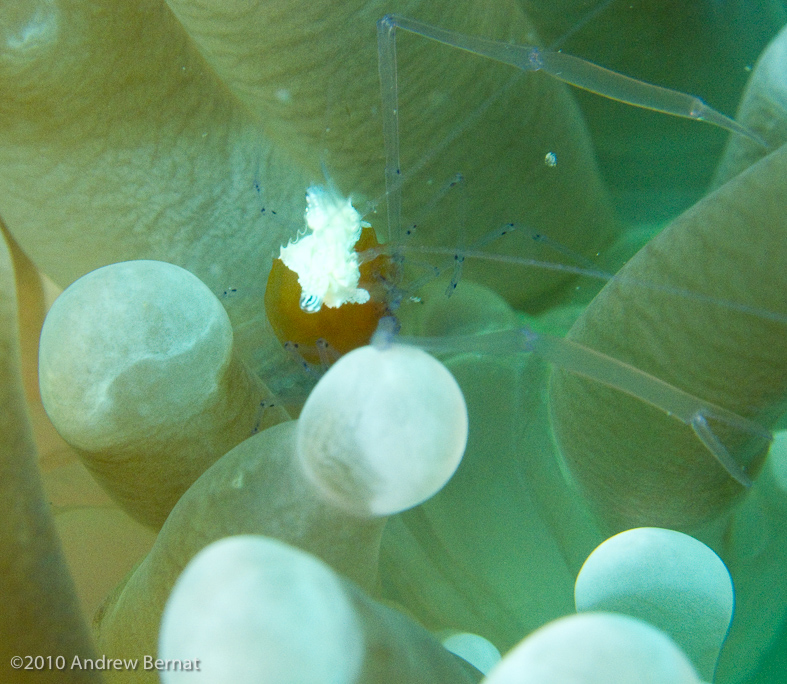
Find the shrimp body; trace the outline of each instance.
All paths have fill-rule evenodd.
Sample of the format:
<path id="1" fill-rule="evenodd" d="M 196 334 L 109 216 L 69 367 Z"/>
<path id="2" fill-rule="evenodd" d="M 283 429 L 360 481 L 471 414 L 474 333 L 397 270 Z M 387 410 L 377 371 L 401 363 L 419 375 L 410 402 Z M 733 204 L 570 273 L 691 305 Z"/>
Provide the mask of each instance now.
<path id="1" fill-rule="evenodd" d="M 358 253 L 379 247 L 374 230 L 363 221 L 348 199 L 342 198 L 334 191 L 312 186 L 307 193 L 306 223 L 311 232 L 281 249 L 279 258 L 274 261 L 266 287 L 265 304 L 268 319 L 278 339 L 284 344 L 293 343 L 307 362 L 319 363 L 318 342 L 322 340 L 334 351 L 343 354 L 368 343 L 380 319 L 388 310 L 384 297 L 378 295 L 379 283 L 390 262 L 385 254 L 361 264 Z"/>

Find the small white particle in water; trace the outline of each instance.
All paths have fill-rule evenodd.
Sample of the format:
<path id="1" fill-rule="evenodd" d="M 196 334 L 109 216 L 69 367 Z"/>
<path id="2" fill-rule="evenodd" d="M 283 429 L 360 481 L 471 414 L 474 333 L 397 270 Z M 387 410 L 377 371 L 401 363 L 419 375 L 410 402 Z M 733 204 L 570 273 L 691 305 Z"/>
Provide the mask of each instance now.
<path id="1" fill-rule="evenodd" d="M 545 165 L 552 168 L 556 166 L 557 162 L 557 158 L 555 153 L 550 151 L 545 156 L 544 161 Z"/>
<path id="2" fill-rule="evenodd" d="M 292 100 L 292 96 L 290 90 L 285 88 L 281 88 L 275 91 L 275 95 L 276 99 L 285 104 L 289 104 Z"/>

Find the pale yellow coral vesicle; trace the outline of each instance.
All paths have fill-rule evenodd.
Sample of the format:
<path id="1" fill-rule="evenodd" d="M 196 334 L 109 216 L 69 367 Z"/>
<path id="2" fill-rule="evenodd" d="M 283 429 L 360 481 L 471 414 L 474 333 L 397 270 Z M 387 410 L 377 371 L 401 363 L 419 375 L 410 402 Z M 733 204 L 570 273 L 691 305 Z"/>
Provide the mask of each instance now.
<path id="1" fill-rule="evenodd" d="M 165 659 L 185 659 L 199 657 L 199 672 L 174 672 L 162 674 L 165 682 L 186 681 L 247 684 L 317 684 L 325 681 L 356 682 L 362 665 L 364 646 L 360 623 L 346 595 L 340 579 L 317 559 L 269 537 L 241 535 L 216 541 L 199 552 L 189 563 L 179 577 L 165 607 L 158 644 L 158 655 Z"/>
<path id="2" fill-rule="evenodd" d="M 0 594 L 3 598 L 3 608 L 0 614 L 0 678 L 9 684 L 30 681 L 30 672 L 24 669 L 27 655 L 52 658 L 53 666 L 37 674 L 40 681 L 57 682 L 101 682 L 98 672 L 55 667 L 57 656 L 62 656 L 69 667 L 75 656 L 90 657 L 94 653 L 89 634 L 81 614 L 73 583 L 66 566 L 38 472 L 36 451 L 27 410 L 20 369 L 19 326 L 14 267 L 6 239 L 0 235 L 0 503 L 2 507 L 0 531 Z M 11 657 L 19 657 L 20 666 L 15 664 Z"/>
<path id="3" fill-rule="evenodd" d="M 127 514 L 117 509 L 81 463 L 76 452 L 65 442 L 52 425 L 41 403 L 38 379 L 38 350 L 40 333 L 46 311 L 58 293 L 58 288 L 41 275 L 0 223 L 12 254 L 17 286 L 22 380 L 27 400 L 27 407 L 36 447 L 45 497 L 50 506 L 69 570 L 73 578 L 83 614 L 88 621 L 107 594 L 150 547 L 155 536 L 153 531 L 130 519 Z M 118 543 L 119 534 L 123 539 L 123 544 Z"/>
<path id="4" fill-rule="evenodd" d="M 787 28 L 783 28 L 773 39 L 757 60 L 742 97 L 737 114 L 737 120 L 762 136 L 773 149 L 787 142 L 787 82 L 784 77 L 787 66 Z M 724 155 L 720 161 L 712 185 L 716 188 L 745 169 L 768 153 L 769 149 L 745 139 L 733 136 L 729 141 Z"/>
<path id="5" fill-rule="evenodd" d="M 200 672 L 166 672 L 161 679 L 167 684 L 190 681 L 214 684 L 386 684 L 471 684 L 481 677 L 441 645 L 433 636 L 403 615 L 376 602 L 314 557 L 271 538 L 245 535 L 221 540 L 204 549 L 191 561 L 178 580 L 164 612 L 158 653 L 162 659 L 187 659 L 200 652 Z"/>
<path id="6" fill-rule="evenodd" d="M 230 293 L 225 303 L 236 330 L 236 340 L 244 356 L 256 348 L 279 348 L 267 331 L 262 302 L 267 273 L 277 247 L 301 225 L 303 193 L 310 179 L 271 145 L 256 119 L 236 100 L 198 54 L 184 31 L 161 0 L 130 3 L 20 0 L 0 7 L 0 87 L 4 94 L 0 114 L 0 211 L 12 234 L 38 267 L 62 287 L 95 268 L 114 262 L 144 258 L 175 262 L 199 276 L 217 294 Z"/>
<path id="7" fill-rule="evenodd" d="M 703 684 L 701 679 L 684 653 L 665 633 L 641 620 L 613 613 L 593 612 L 558 619 L 545 625 L 527 637 L 508 653 L 484 680 L 482 684 L 564 684 L 568 682 L 585 684 Z"/>
<path id="8" fill-rule="evenodd" d="M 577 578 L 575 586 L 575 603 L 578 612 L 603 611 L 619 613 L 640 619 L 664 631 L 682 648 L 705 681 L 712 682 L 720 652 L 730 627 L 735 600 L 735 595 L 730 574 L 721 559 L 706 545 L 690 536 L 673 530 L 654 528 L 635 528 L 618 534 L 606 540 L 589 555 Z"/>
<path id="9" fill-rule="evenodd" d="M 783 293 L 787 290 L 787 242 L 778 238 L 787 230 L 783 179 L 787 171 L 787 147 L 782 147 L 687 210 L 630 260 L 581 315 L 568 334 L 572 340 L 626 362 L 704 400 L 770 427 L 783 409 L 787 391 L 787 310 Z M 551 391 L 553 426 L 565 460 L 575 482 L 610 531 L 641 525 L 686 529 L 725 515 L 744 488 L 721 467 L 689 427 L 638 400 L 564 371 L 555 371 Z M 768 442 L 720 423 L 712 425 L 722 443 L 751 477 L 757 476 Z"/>
<path id="10" fill-rule="evenodd" d="M 450 372 L 430 355 L 416 348 L 383 342 L 354 350 L 340 359 L 311 392 L 298 421 L 298 454 L 307 477 L 336 505 L 358 515 L 390 515 L 413 507 L 432 497 L 453 475 L 463 456 L 468 434 L 467 409 L 460 389 Z"/>
<path id="11" fill-rule="evenodd" d="M 66 441 L 79 451 L 85 465 L 111 494 L 135 519 L 158 528 L 185 490 L 224 453 L 256 432 L 289 417 L 262 383 L 248 370 L 235 349 L 230 321 L 218 298 L 195 276 L 178 266 L 162 262 L 140 260 L 109 265 L 81 277 L 60 295 L 46 317 L 41 336 L 39 372 L 43 405 L 56 428 Z"/>
<path id="12" fill-rule="evenodd" d="M 434 493 L 453 472 L 464 450 L 466 411 L 461 394 L 449 372 L 422 351 L 392 347 L 386 349 L 362 348 L 346 356 L 325 375 L 308 399 L 316 408 L 307 407 L 299 420 L 278 424 L 239 444 L 204 473 L 178 501 L 164 525 L 150 553 L 104 605 L 95 623 L 101 650 L 122 657 L 154 651 L 164 604 L 178 575 L 195 554 L 210 542 L 236 534 L 264 534 L 311 552 L 368 592 L 378 591 L 377 569 L 380 539 L 387 514 L 413 506 Z M 424 403 L 423 386 L 430 381 L 447 399 L 432 398 Z M 333 378 L 346 379 L 349 391 L 338 391 Z M 118 682 L 131 675 L 116 673 Z"/>
<path id="13" fill-rule="evenodd" d="M 454 630 L 436 634 L 445 648 L 469 662 L 481 672 L 486 674 L 501 660 L 501 655 L 497 648 L 489 641 L 480 635 L 464 632 L 458 632 Z"/>
<path id="14" fill-rule="evenodd" d="M 366 519 L 346 514 L 330 504 L 308 483 L 299 466 L 296 455 L 296 422 L 290 421 L 270 428 L 241 443 L 218 461 L 197 480 L 178 502 L 163 527 L 150 553 L 108 599 L 98 614 L 94 625 L 101 651 L 123 657 L 155 652 L 161 615 L 168 596 L 178 576 L 192 557 L 208 544 L 227 536 L 242 534 L 260 534 L 274 537 L 309 551 L 370 592 L 375 588 L 378 550 L 384 519 Z M 113 681 L 138 682 L 139 673 L 114 672 Z M 149 673 L 150 681 L 155 681 L 155 673 Z"/>

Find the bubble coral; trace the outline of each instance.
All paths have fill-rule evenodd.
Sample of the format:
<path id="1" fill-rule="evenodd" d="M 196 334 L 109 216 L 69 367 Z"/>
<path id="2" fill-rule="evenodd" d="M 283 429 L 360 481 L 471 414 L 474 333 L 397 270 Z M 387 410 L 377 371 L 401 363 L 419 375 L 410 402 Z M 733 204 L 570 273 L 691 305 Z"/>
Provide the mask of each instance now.
<path id="1" fill-rule="evenodd" d="M 594 550 L 582 566 L 575 584 L 575 602 L 578 612 L 595 611 L 618 612 L 636 617 L 664 631 L 683 649 L 706 681 L 713 681 L 716 664 L 733 616 L 734 593 L 729 571 L 714 552 L 696 539 L 675 531 L 656 528 L 636 528 L 613 536 Z"/>
<path id="2" fill-rule="evenodd" d="M 207 469 L 176 503 L 150 553 L 104 605 L 96 622 L 100 648 L 127 658 L 154 651 L 164 603 L 178 575 L 205 543 L 240 533 L 264 534 L 285 540 L 315 554 L 369 591 L 375 587 L 379 546 L 385 516 L 416 505 L 439 490 L 455 470 L 464 451 L 467 432 L 466 406 L 454 379 L 439 363 L 420 350 L 392 346 L 381 349 L 362 347 L 345 356 L 318 382 L 297 422 L 281 423 L 243 442 Z M 341 391 L 342 384 L 353 388 L 353 392 Z"/>
<path id="3" fill-rule="evenodd" d="M 199 552 L 178 580 L 165 609 L 159 646 L 162 657 L 185 658 L 187 653 L 200 652 L 212 654 L 205 668 L 198 674 L 191 673 L 195 681 L 286 684 L 395 681 L 404 684 L 428 681 L 476 682 L 476 678 L 431 635 L 391 609 L 375 603 L 346 580 L 341 579 L 319 560 L 277 541 L 262 537 L 238 536 L 218 541 Z M 166 673 L 164 682 L 188 681 L 188 674 Z M 213 597 L 209 605 L 200 604 L 206 594 Z"/>
<path id="4" fill-rule="evenodd" d="M 366 200 L 370 218 L 385 192 L 374 23 L 389 11 L 462 32 L 521 43 L 540 44 L 534 26 L 553 42 L 568 27 L 554 3 L 290 2 L 286 10 L 268 3 L 22 1 L 0 7 L 0 215 L 33 263 L 63 288 L 98 267 L 131 259 L 163 260 L 187 269 L 220 298 L 233 329 L 233 352 L 276 391 L 287 390 L 297 372 L 268 327 L 262 302 L 274 252 L 301 228 L 304 190 L 321 176 L 322 163 L 343 190 Z M 322 559 L 366 589 L 393 597 L 428 627 L 476 631 L 507 651 L 524 634 L 572 610 L 573 577 L 588 554 L 609 532 L 636 523 L 693 527 L 731 568 L 740 609 L 720 662 L 718 680 L 736 682 L 752 677 L 777 644 L 787 604 L 776 569 L 784 554 L 783 489 L 774 466 L 776 446 L 763 466 L 764 452 L 747 464 L 764 472 L 748 494 L 726 476 L 687 430 L 656 411 L 560 371 L 547 395 L 548 367 L 515 354 L 489 357 L 457 352 L 444 361 L 459 382 L 469 408 L 469 447 L 466 461 L 439 496 L 389 521 L 375 582 L 380 524 L 366 522 L 344 537 L 323 506 L 304 496 L 312 524 L 289 538 L 279 526 L 265 532 L 327 555 Z M 569 270 L 522 269 L 513 278 L 503 257 L 543 262 L 559 245 L 570 266 L 597 256 L 613 271 L 633 253 L 638 231 L 621 236 L 619 251 L 606 250 L 618 229 L 575 98 L 563 87 L 538 74 L 520 79 L 501 66 L 486 65 L 481 79 L 475 57 L 401 37 L 399 70 L 405 215 L 423 247 L 470 247 L 492 228 L 518 218 L 535 229 L 515 231 L 495 246 L 499 258 L 464 266 L 465 283 L 446 301 L 438 286 L 402 312 L 403 325 L 429 335 L 478 332 L 522 323 L 510 304 L 547 313 L 540 320 L 552 333 L 567 332 L 580 310 L 552 306 L 567 299 L 555 289 Z M 771 232 L 781 216 L 778 179 L 784 151 L 777 151 L 699 202 L 615 278 L 569 333 L 572 337 L 775 427 L 783 408 L 783 245 Z M 153 551 L 105 607 L 99 639 L 106 639 L 125 592 L 126 616 L 137 614 L 147 633 L 145 649 L 159 627 L 134 587 L 153 580 L 162 549 L 181 549 L 167 577 L 173 581 L 185 562 L 204 545 L 237 529 L 247 511 L 257 511 L 251 487 L 243 488 L 251 451 L 257 443 L 283 456 L 259 478 L 275 512 L 265 523 L 286 519 L 289 509 L 277 498 L 294 426 L 289 421 L 242 442 L 206 471 L 218 477 L 218 490 L 201 478 L 177 501 Z M 621 71 L 645 62 L 666 81 L 674 75 L 661 59 L 674 41 L 688 44 L 697 73 L 720 68 L 716 58 L 697 59 L 730 8 L 703 2 L 699 22 L 648 3 L 611 14 L 613 28 L 593 26 L 574 45 L 590 44 L 610 58 L 594 60 Z M 3 432 L 13 441 L 11 464 L 24 455 L 20 486 L 7 501 L 31 502 L 37 516 L 44 501 L 34 482 L 14 351 L 3 379 L 3 415 L 20 431 Z M 653 162 L 605 105 L 584 106 L 602 159 L 640 157 L 640 169 Z M 672 174 L 721 149 L 716 139 L 672 121 Z M 88 649 L 61 563 L 50 614 L 69 616 L 70 651 Z M 3 557 L 23 559 L 33 549 L 20 528 L 4 521 Z M 605 173 L 621 191 L 642 180 L 629 164 L 605 163 Z M 701 196 L 711 165 L 680 183 Z M 46 619 L 25 634 L 47 639 L 62 632 Z M 748 56 L 727 59 L 731 81 L 743 78 Z M 767 4 L 770 31 L 785 19 L 780 2 Z M 614 36 L 642 33 L 634 57 Z M 29 609 L 41 605 L 14 585 L 8 593 Z M 658 193 L 659 216 L 676 205 L 673 197 Z M 548 426 L 552 418 L 563 451 L 557 458 Z M 168 590 L 163 581 L 152 594 L 162 606 Z M 445 181 L 463 171 L 458 195 Z M 580 306 L 593 292 L 580 280 Z M 306 492 L 307 482 L 289 481 L 295 489 Z M 3 568 L 3 580 L 20 576 Z"/>
<path id="5" fill-rule="evenodd" d="M 179 498 L 214 461 L 251 434 L 288 418 L 261 382 L 246 367 L 234 351 L 232 327 L 220 301 L 191 272 L 157 260 L 115 263 L 87 274 L 71 285 L 56 301 L 45 319 L 39 350 L 39 373 L 43 406 L 59 433 L 76 449 L 91 472 L 122 506 L 143 523 L 159 528 Z"/>
<path id="6" fill-rule="evenodd" d="M 542 627 L 520 643 L 483 681 L 487 684 L 556 684 L 569 681 L 590 684 L 614 681 L 623 684 L 700 684 L 701 680 L 689 661 L 673 641 L 662 632 L 645 622 L 626 616 L 599 612 L 561 618 Z"/>

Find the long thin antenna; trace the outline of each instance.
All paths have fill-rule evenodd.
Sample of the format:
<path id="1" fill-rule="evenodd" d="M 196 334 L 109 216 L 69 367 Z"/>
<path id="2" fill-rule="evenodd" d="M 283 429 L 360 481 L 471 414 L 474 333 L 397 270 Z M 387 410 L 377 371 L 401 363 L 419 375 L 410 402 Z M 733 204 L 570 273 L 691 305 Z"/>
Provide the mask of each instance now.
<path id="1" fill-rule="evenodd" d="M 389 15 L 378 21 L 378 47 L 380 51 L 380 73 L 383 78 L 383 52 L 387 59 L 395 58 L 395 29 L 399 28 L 431 40 L 527 71 L 542 71 L 568 84 L 623 103 L 675 116 L 706 122 L 747 137 L 765 148 L 770 147 L 761 137 L 727 116 L 710 107 L 698 97 L 638 80 L 578 58 L 560 52 L 527 45 L 520 45 L 474 36 L 470 36 L 395 15 Z M 383 89 L 383 103 L 386 104 L 386 92 L 395 99 L 387 104 L 396 112 L 396 82 Z M 395 65 L 385 62 L 386 76 L 395 78 Z M 398 130 L 396 136 L 396 171 L 398 174 Z M 388 45 L 381 45 L 380 41 L 387 41 Z"/>
<path id="2" fill-rule="evenodd" d="M 489 354 L 511 354 L 532 352 L 561 369 L 584 376 L 625 393 L 655 407 L 691 428 L 700 441 L 733 478 L 746 488 L 753 484 L 745 470 L 745 465 L 738 462 L 712 429 L 709 419 L 750 435 L 757 449 L 765 447 L 772 439 L 771 432 L 758 423 L 693 395 L 625 362 L 568 339 L 535 332 L 526 327 L 518 329 L 504 330 L 473 335 L 460 335 L 435 338 L 397 336 L 395 341 L 416 346 L 430 352 L 469 352 Z M 754 455 L 750 448 L 744 456 Z"/>
<path id="3" fill-rule="evenodd" d="M 381 112 L 383 123 L 383 134 L 386 153 L 385 178 L 387 207 L 388 229 L 387 241 L 398 244 L 401 238 L 401 215 L 402 193 L 398 107 L 398 89 L 396 51 L 395 23 L 390 21 L 391 17 L 386 16 L 377 23 L 378 48 L 378 65 L 381 87 Z"/>

